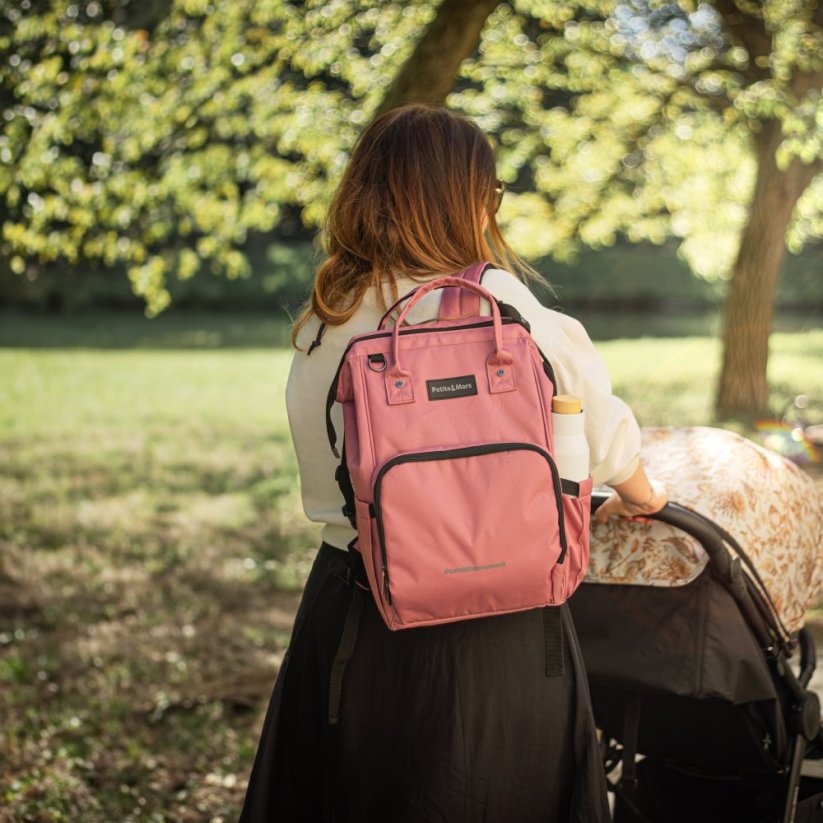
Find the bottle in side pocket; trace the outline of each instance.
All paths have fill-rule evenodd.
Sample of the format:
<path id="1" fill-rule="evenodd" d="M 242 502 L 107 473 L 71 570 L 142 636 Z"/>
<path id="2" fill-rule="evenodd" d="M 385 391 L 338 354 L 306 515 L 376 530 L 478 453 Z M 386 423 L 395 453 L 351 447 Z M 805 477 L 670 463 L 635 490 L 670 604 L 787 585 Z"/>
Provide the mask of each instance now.
<path id="1" fill-rule="evenodd" d="M 552 418 L 554 437 L 554 454 L 560 478 L 574 482 L 583 482 L 589 475 L 589 449 L 585 434 L 585 412 L 582 408 L 582 399 L 572 395 L 556 395 L 552 401 Z"/>

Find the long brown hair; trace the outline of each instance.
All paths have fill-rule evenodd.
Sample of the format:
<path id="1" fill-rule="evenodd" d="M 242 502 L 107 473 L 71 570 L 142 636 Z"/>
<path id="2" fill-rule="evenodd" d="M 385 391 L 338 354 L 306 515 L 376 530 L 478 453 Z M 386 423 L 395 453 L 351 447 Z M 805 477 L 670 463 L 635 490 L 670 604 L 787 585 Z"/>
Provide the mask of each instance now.
<path id="1" fill-rule="evenodd" d="M 355 313 L 369 287 L 376 286 L 379 300 L 386 309 L 382 284 L 388 282 L 393 300 L 398 297 L 396 279 L 399 274 L 419 281 L 437 274 L 455 273 L 474 262 L 487 260 L 527 278 L 538 275 L 507 246 L 495 221 L 498 194 L 493 150 L 487 136 L 469 119 L 440 108 L 412 104 L 386 113 L 370 124 L 356 141 L 347 167 L 330 204 L 324 228 L 326 258 L 316 273 L 312 295 L 293 326 L 292 342 L 295 346 L 299 331 L 314 314 L 328 325 L 342 325 Z"/>

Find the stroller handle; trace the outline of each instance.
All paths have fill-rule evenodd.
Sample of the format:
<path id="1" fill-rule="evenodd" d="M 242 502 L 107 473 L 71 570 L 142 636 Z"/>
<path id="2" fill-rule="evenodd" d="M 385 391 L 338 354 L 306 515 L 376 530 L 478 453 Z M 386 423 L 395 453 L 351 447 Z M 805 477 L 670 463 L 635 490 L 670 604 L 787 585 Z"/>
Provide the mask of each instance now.
<path id="1" fill-rule="evenodd" d="M 669 502 L 660 511 L 649 515 L 643 515 L 643 518 L 662 522 L 677 528 L 698 540 L 705 550 L 715 571 L 724 576 L 731 575 L 731 557 L 724 544 L 723 538 L 715 526 L 702 516 L 678 504 Z M 609 493 L 596 491 L 592 493 L 591 509 L 593 514 L 610 497 Z"/>
<path id="2" fill-rule="evenodd" d="M 776 646 L 788 646 L 788 633 L 782 632 L 779 618 L 753 565 L 737 542 L 713 522 L 700 514 L 670 501 L 658 512 L 643 517 L 673 526 L 695 538 L 707 553 L 712 574 L 724 583 L 743 611 L 763 649 L 772 649 Z M 591 508 L 593 513 L 609 498 L 609 493 L 593 492 Z M 741 561 L 746 563 L 751 573 L 748 577 L 743 570 Z M 726 546 L 732 546 L 738 556 L 734 558 Z M 759 584 L 759 588 L 754 584 L 755 579 Z"/>
<path id="3" fill-rule="evenodd" d="M 773 657 L 791 655 L 793 642 L 783 630 L 779 618 L 755 569 L 743 550 L 730 535 L 704 516 L 678 504 L 669 502 L 659 511 L 643 518 L 668 524 L 688 534 L 697 540 L 707 553 L 712 574 L 724 583 L 736 601 L 762 648 Z M 814 647 L 808 632 L 803 630 L 799 637 L 801 656 L 799 677 L 795 678 L 786 665 L 783 678 L 795 696 L 800 699 L 816 665 Z M 592 495 L 591 509 L 593 514 L 609 497 L 609 493 L 596 491 Z M 753 574 L 745 575 L 741 561 L 747 564 Z M 738 557 L 732 554 L 727 545 L 732 547 Z"/>

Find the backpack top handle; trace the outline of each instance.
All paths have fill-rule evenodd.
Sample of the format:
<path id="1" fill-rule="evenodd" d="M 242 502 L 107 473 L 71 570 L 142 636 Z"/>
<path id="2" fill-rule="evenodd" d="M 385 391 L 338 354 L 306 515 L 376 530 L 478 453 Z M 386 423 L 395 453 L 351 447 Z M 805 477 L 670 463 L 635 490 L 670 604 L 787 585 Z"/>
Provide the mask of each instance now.
<path id="1" fill-rule="evenodd" d="M 458 318 L 478 315 L 480 311 L 480 300 L 478 296 L 467 292 L 461 288 L 449 288 L 444 293 L 441 299 L 439 319 Z M 486 262 L 479 262 L 471 265 L 453 276 L 473 282 L 478 283 L 486 270 L 493 268 L 493 264 Z M 385 329 L 390 317 L 400 305 L 418 291 L 418 286 L 397 299 L 383 314 L 377 327 L 378 331 Z"/>
<path id="2" fill-rule="evenodd" d="M 456 287 L 473 292 L 488 301 L 491 306 L 495 348 L 486 361 L 486 369 L 488 374 L 490 391 L 495 393 L 513 390 L 516 386 L 513 368 L 513 357 L 503 348 L 502 320 L 498 304 L 493 295 L 480 285 L 459 277 L 448 276 L 429 282 L 417 289 L 403 308 L 394 326 L 392 333 L 392 366 L 384 372 L 388 402 L 392 405 L 414 402 L 413 382 L 411 375 L 402 365 L 400 359 L 400 329 L 407 314 L 416 303 L 431 291 L 451 287 Z"/>

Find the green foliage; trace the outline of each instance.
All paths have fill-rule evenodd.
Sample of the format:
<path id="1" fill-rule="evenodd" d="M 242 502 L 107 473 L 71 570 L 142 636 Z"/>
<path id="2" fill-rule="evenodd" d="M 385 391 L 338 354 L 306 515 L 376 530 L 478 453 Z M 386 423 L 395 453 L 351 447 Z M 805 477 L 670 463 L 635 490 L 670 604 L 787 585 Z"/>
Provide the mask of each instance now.
<path id="1" fill-rule="evenodd" d="M 359 128 L 365 123 L 391 76 L 385 63 L 396 66 L 431 15 L 431 8 L 363 2 L 309 3 L 304 15 L 297 6 L 275 0 L 208 4 L 191 0 L 178 0 L 153 32 L 127 29 L 103 18 L 99 3 L 82 8 L 67 0 L 52 0 L 36 10 L 3 9 L 11 34 L 0 42 L 2 95 L 8 101 L 0 144 L 4 251 L 17 273 L 54 261 L 102 260 L 107 266 L 125 265 L 134 290 L 145 298 L 152 315 L 169 305 L 168 277 L 189 278 L 202 268 L 234 278 L 248 276 L 250 266 L 243 251 L 249 232 L 269 233 L 291 208 L 310 226 L 320 221 L 333 184 Z"/>
<path id="2" fill-rule="evenodd" d="M 751 136 L 767 118 L 780 119 L 785 136 L 780 155 L 784 165 L 795 155 L 808 164 L 823 156 L 823 108 L 818 81 L 810 73 L 823 69 L 822 33 L 810 18 L 819 4 L 776 0 L 755 6 L 754 14 L 765 15 L 770 34 L 766 56 L 750 55 L 711 3 L 599 2 L 561 4 L 523 0 L 499 7 L 489 21 L 477 56 L 465 64 L 463 74 L 470 87 L 454 92 L 449 103 L 467 111 L 498 136 L 501 174 L 516 193 L 505 200 L 500 217 L 511 225 L 518 249 L 531 256 L 548 253 L 565 260 L 582 246 L 607 248 L 621 238 L 659 243 L 672 236 L 680 239 L 680 252 L 694 272 L 711 279 L 729 275 L 746 217 L 756 171 Z M 809 240 L 823 236 L 823 184 L 820 178 L 802 196 L 788 240 L 795 253 Z"/>
<path id="3" fill-rule="evenodd" d="M 4 106 L 0 132 L 0 253 L 14 272 L 32 277 L 51 264 L 95 261 L 126 274 L 152 315 L 166 308 L 174 292 L 169 283 L 210 271 L 233 279 L 249 276 L 248 242 L 257 235 L 317 227 L 354 141 L 436 10 L 433 0 L 408 3 L 344 0 L 214 2 L 178 0 L 152 6 L 149 23 L 123 21 L 119 3 L 24 0 L 0 8 L 0 98 Z M 511 186 L 500 215 L 519 252 L 568 260 L 583 246 L 604 249 L 623 237 L 633 242 L 679 238 L 682 257 L 701 275 L 714 278 L 728 273 L 753 186 L 752 135 L 766 119 L 779 118 L 785 135 L 780 162 L 815 162 L 823 153 L 823 107 L 816 73 L 823 67 L 818 1 L 782 0 L 742 5 L 741 17 L 753 31 L 762 19 L 768 35 L 764 54 L 738 37 L 712 3 L 660 3 L 649 0 L 518 0 L 500 5 L 487 21 L 478 53 L 465 63 L 450 105 L 471 115 L 491 133 L 498 147 L 500 174 Z M 823 234 L 823 182 L 818 178 L 802 197 L 788 240 L 793 251 Z"/>
<path id="4" fill-rule="evenodd" d="M 0 549 L 0 804 L 7 819 L 84 822 L 236 819 L 276 670 L 282 660 L 299 595 L 293 590 L 305 580 L 319 534 L 302 516 L 295 458 L 289 442 L 283 397 L 290 352 L 276 347 L 279 332 L 268 322 L 222 316 L 191 317 L 170 312 L 153 320 L 96 314 L 79 320 L 5 316 L 0 323 Z M 718 345 L 709 336 L 609 341 L 600 345 L 615 385 L 646 425 L 710 423 L 710 387 L 717 367 Z M 773 336 L 774 406 L 803 390 L 813 399 L 823 397 L 823 332 Z"/>
<path id="5" fill-rule="evenodd" d="M 554 294 L 548 288 L 542 292 L 549 305 L 559 304 L 571 312 L 582 307 L 601 306 L 620 307 L 621 312 L 633 310 L 676 312 L 700 312 L 716 310 L 723 298 L 724 282 L 695 277 L 677 251 L 677 242 L 670 241 L 663 245 L 618 243 L 608 249 L 592 250 L 584 249 L 571 261 L 561 262 L 547 258 L 532 262 L 554 288 Z M 294 316 L 308 294 L 318 252 L 308 243 L 283 243 L 246 251 L 253 271 L 251 277 L 232 280 L 217 276 L 194 277 L 187 280 L 172 279 L 168 284 L 174 309 L 188 313 L 192 310 L 234 311 L 245 310 L 272 318 L 272 322 L 286 322 L 286 314 Z M 99 269 L 86 271 L 76 267 L 70 271 L 46 270 L 33 282 L 23 278 L 0 278 L 0 306 L 28 308 L 40 311 L 76 313 L 103 308 L 140 311 L 141 299 L 133 295 L 122 272 Z M 776 308 L 813 311 L 823 306 L 823 287 L 819 276 L 823 260 L 823 245 L 819 244 L 787 257 L 776 295 Z M 530 241 L 528 214 L 510 226 L 509 235 L 515 241 Z M 0 335 L 0 341 L 18 342 L 31 336 L 21 321 Z M 135 320 L 126 314 L 112 321 L 118 328 L 130 326 Z M 280 341 L 287 342 L 288 334 L 284 331 Z M 0 325 L 12 322 L 7 318 L 1 318 Z"/>
<path id="6" fill-rule="evenodd" d="M 197 308 L 220 309 L 229 311 L 245 308 L 257 313 L 265 312 L 274 317 L 280 317 L 284 310 L 294 315 L 307 297 L 317 258 L 317 251 L 304 241 L 244 247 L 252 273 L 247 277 L 231 279 L 216 275 L 205 274 L 199 277 L 171 278 L 166 285 L 175 308 L 187 310 Z M 67 271 L 64 266 L 54 265 L 41 271 L 36 279 L 30 280 L 26 277 L 0 277 L 0 306 L 27 308 L 42 311 L 74 313 L 92 308 L 114 308 L 139 312 L 144 301 L 133 294 L 124 269 L 98 266 L 91 268 L 76 266 Z M 120 322 L 129 322 L 129 317 L 123 317 Z"/>

